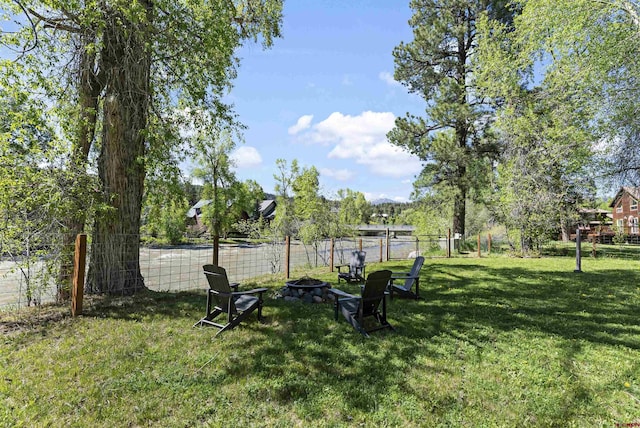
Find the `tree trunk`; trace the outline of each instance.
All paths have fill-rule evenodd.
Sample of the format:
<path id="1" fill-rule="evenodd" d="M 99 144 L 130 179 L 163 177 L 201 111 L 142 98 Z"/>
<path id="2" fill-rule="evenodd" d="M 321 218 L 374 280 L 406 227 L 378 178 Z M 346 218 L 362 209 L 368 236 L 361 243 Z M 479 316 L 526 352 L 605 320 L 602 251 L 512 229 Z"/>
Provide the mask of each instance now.
<path id="1" fill-rule="evenodd" d="M 89 152 L 94 139 L 97 118 L 98 100 L 101 89 L 96 77 L 94 68 L 95 54 L 88 52 L 85 48 L 94 41 L 92 37 L 82 38 L 77 87 L 78 95 L 78 120 L 76 138 L 69 163 L 69 169 L 73 172 L 72 176 L 77 178 L 85 176 Z M 68 218 L 64 222 L 63 248 L 58 277 L 57 301 L 69 300 L 72 280 L 74 251 L 76 236 L 84 231 L 86 220 L 86 200 L 81 195 L 83 189 L 77 187 L 85 185 L 85 180 L 76 180 L 70 185 L 71 191 L 68 197 L 73 199 L 73 207 Z"/>
<path id="2" fill-rule="evenodd" d="M 148 119 L 148 105 L 150 97 L 150 54 L 145 45 L 147 41 L 143 26 L 147 23 L 132 22 L 123 14 L 117 11 L 107 12 L 107 16 L 102 57 L 105 76 L 105 99 L 103 111 L 103 140 L 98 162 L 98 172 L 103 191 L 103 209 L 96 215 L 90 264 L 88 290 L 92 292 L 115 294 L 132 294 L 145 287 L 139 264 L 139 241 L 140 219 L 145 173 L 144 159 L 145 153 L 145 135 Z M 147 21 L 151 18 L 151 5 L 146 1 Z"/>
<path id="3" fill-rule="evenodd" d="M 461 238 L 463 238 L 465 233 L 465 226 L 466 204 L 466 193 L 463 188 L 459 190 L 455 197 L 454 201 L 453 224 L 453 233 L 459 233 Z"/>
<path id="4" fill-rule="evenodd" d="M 570 241 L 570 232 L 567 221 L 563 219 L 560 223 L 561 227 L 562 242 L 567 243 Z"/>

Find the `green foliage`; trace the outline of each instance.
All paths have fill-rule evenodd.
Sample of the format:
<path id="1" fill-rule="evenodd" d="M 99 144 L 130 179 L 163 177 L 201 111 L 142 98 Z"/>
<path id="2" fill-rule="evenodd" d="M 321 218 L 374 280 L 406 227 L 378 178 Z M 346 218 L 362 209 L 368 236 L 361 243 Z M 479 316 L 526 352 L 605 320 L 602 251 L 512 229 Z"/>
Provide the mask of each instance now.
<path id="1" fill-rule="evenodd" d="M 614 232 L 614 236 L 612 239 L 614 244 L 621 246 L 627 242 L 627 236 L 625 232 L 624 228 L 614 224 L 612 228 Z"/>
<path id="2" fill-rule="evenodd" d="M 445 236 L 449 227 L 449 216 L 450 206 L 440 206 L 431 202 L 423 201 L 416 204 L 415 208 L 411 208 L 404 211 L 398 220 L 399 223 L 413 225 L 415 228 L 415 235 L 430 235 Z"/>
<path id="3" fill-rule="evenodd" d="M 472 62 L 477 46 L 476 20 L 485 12 L 490 12 L 496 17 L 506 19 L 511 15 L 504 7 L 504 1 L 454 0 L 414 0 L 410 4 L 415 13 L 409 22 L 414 31 L 414 40 L 407 44 L 402 43 L 394 49 L 395 67 L 395 79 L 403 83 L 412 92 L 424 98 L 427 104 L 424 117 L 407 116 L 396 120 L 395 128 L 388 134 L 389 140 L 394 144 L 407 149 L 426 163 L 420 177 L 413 186 L 417 189 L 423 187 L 435 193 L 448 195 L 453 203 L 453 232 L 465 234 L 465 205 L 467 197 L 485 187 L 491 170 L 491 160 L 498 154 L 489 130 L 491 113 L 485 99 L 479 96 L 475 84 L 475 70 Z"/>
<path id="4" fill-rule="evenodd" d="M 338 191 L 338 196 L 340 199 L 338 215 L 338 220 L 341 225 L 353 225 L 368 224 L 371 220 L 371 215 L 373 212 L 373 208 L 370 203 L 366 200 L 363 193 L 349 189 L 342 189 Z"/>
<path id="5" fill-rule="evenodd" d="M 14 72 L 21 67 L 7 70 L 8 63 L 2 63 L 4 79 L 0 80 L 0 189 L 0 253 L 15 262 L 16 269 L 20 270 L 24 284 L 28 304 L 37 302 L 37 288 L 49 288 L 52 281 L 57 281 L 55 265 L 60 259 L 63 252 L 62 234 L 66 231 L 64 224 L 65 219 L 75 214 L 70 209 L 77 200 L 84 202 L 84 209 L 91 210 L 91 191 L 93 184 L 91 178 L 73 169 L 63 170 L 59 165 L 65 161 L 65 146 L 56 134 L 53 126 L 48 120 L 51 111 L 43 102 L 32 94 L 30 85 Z"/>
<path id="6" fill-rule="evenodd" d="M 502 159 L 498 167 L 497 192 L 493 200 L 497 218 L 518 236 L 517 247 L 525 254 L 531 249 L 536 249 L 563 226 L 577 219 L 578 207 L 592 198 L 595 192 L 593 144 L 600 138 L 596 127 L 597 107 L 577 73 L 577 62 L 566 60 L 567 56 L 580 55 L 571 48 L 572 39 L 564 41 L 564 31 L 580 31 L 577 26 L 558 28 L 568 9 L 570 14 L 578 12 L 573 5 L 560 13 L 556 5 L 529 9 L 540 1 L 526 3 L 521 15 L 515 18 L 515 28 L 485 18 L 479 22 L 480 39 L 478 61 L 478 83 L 485 95 L 493 99 L 497 108 L 496 130 L 502 149 Z M 540 82 L 534 82 L 533 69 L 537 56 L 547 49 L 552 49 L 554 59 Z"/>
<path id="7" fill-rule="evenodd" d="M 639 92 L 635 83 L 640 70 L 638 36 L 640 32 L 640 4 L 632 0 L 611 1 L 581 0 L 532 0 L 522 3 L 521 14 L 515 21 L 515 30 L 492 25 L 480 24 L 485 28 L 480 48 L 481 56 L 490 58 L 480 69 L 492 78 L 491 85 L 504 95 L 506 86 L 512 91 L 520 84 L 529 85 L 542 74 L 541 85 L 557 103 L 564 104 L 567 97 L 571 98 L 567 108 L 573 108 L 583 121 L 593 126 L 598 133 L 596 140 L 598 153 L 605 161 L 602 166 L 604 174 L 624 180 L 637 180 L 640 162 L 637 138 L 640 127 L 635 111 Z M 533 75 L 533 66 L 537 67 L 537 76 Z"/>
<path id="8" fill-rule="evenodd" d="M 272 223 L 272 228 L 275 235 L 283 238 L 286 236 L 295 236 L 297 229 L 294 221 L 293 201 L 291 193 L 293 184 L 299 175 L 300 171 L 297 160 L 291 161 L 291 166 L 287 165 L 287 161 L 281 158 L 276 160 L 277 173 L 273 175 L 275 182 L 276 202 L 277 203 L 274 221 Z"/>
<path id="9" fill-rule="evenodd" d="M 282 11 L 282 0 L 202 1 L 176 2 L 171 0 L 122 2 L 89 1 L 83 2 L 23 0 L 19 2 L 3 0 L 0 5 L 5 12 L 3 20 L 13 20 L 19 27 L 16 32 L 2 34 L 3 45 L 17 52 L 14 62 L 4 62 L 18 75 L 28 77 L 32 93 L 40 94 L 56 109 L 60 128 L 72 141 L 66 148 L 71 152 L 68 169 L 98 170 L 103 204 L 95 217 L 93 245 L 110 249 L 111 253 L 93 252 L 90 269 L 91 290 L 120 293 L 123 289 L 143 281 L 138 272 L 131 272 L 131 265 L 137 265 L 138 239 L 125 240 L 114 235 L 136 236 L 139 231 L 145 174 L 149 172 L 159 175 L 165 166 L 174 167 L 191 152 L 189 144 L 185 144 L 186 126 L 205 111 L 229 128 L 241 129 L 230 105 L 222 101 L 236 75 L 239 62 L 235 52 L 246 40 L 261 41 L 266 48 L 279 36 Z M 83 228 L 85 219 L 76 204 L 74 212 L 66 218 L 73 228 Z M 90 150 L 100 151 L 97 162 L 91 163 Z M 3 87 L 8 87 L 8 78 L 1 74 Z M 116 278 L 106 272 L 127 272 Z"/>
<path id="10" fill-rule="evenodd" d="M 235 223 L 246 214 L 255 218 L 258 204 L 263 198 L 263 190 L 255 181 L 239 182 L 232 169 L 234 165 L 230 155 L 236 146 L 228 129 L 220 129 L 215 120 L 203 116 L 199 124 L 199 130 L 194 137 L 194 145 L 198 150 L 197 155 L 198 162 L 201 166 L 193 171 L 193 176 L 200 179 L 204 182 L 202 197 L 211 202 L 202 208 L 202 218 L 213 234 L 219 236 L 225 235 L 232 231 Z"/>

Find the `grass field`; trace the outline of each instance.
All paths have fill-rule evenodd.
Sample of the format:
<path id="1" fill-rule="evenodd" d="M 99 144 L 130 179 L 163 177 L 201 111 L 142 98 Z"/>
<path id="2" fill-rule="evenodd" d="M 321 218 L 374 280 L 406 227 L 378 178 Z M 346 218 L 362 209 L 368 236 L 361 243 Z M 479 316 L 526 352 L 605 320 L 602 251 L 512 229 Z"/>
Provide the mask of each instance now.
<path id="1" fill-rule="evenodd" d="M 213 426 L 334 426 L 601 427 L 630 426 L 640 421 L 640 261 L 609 258 L 582 260 L 583 273 L 574 273 L 575 260 L 567 258 L 518 259 L 499 257 L 427 260 L 422 271 L 421 301 L 393 300 L 389 306 L 389 319 L 397 331 L 380 331 L 365 339 L 344 321 L 334 322 L 332 306 L 298 304 L 267 298 L 265 309 L 266 323 L 260 325 L 253 316 L 239 327 L 214 338 L 215 329 L 190 327 L 204 314 L 205 293 L 149 293 L 133 298 L 89 300 L 84 317 L 69 319 L 64 308 L 42 308 L 32 314 L 0 314 L 0 426 L 157 426 L 168 427 Z M 408 271 L 409 261 L 370 265 L 368 271 L 381 267 Z M 306 272 L 334 283 L 336 276 L 324 270 Z M 283 283 L 282 277 L 265 282 L 275 292 Z M 340 285 L 341 290 L 356 291 L 356 286 Z"/>

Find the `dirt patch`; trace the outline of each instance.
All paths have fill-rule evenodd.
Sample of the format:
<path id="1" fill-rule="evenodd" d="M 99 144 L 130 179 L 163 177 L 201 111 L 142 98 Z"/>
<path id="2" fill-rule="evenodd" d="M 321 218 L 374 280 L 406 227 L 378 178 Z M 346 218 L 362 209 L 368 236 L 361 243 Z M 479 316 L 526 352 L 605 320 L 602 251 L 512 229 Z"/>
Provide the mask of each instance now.
<path id="1" fill-rule="evenodd" d="M 70 310 L 67 305 L 63 306 L 57 305 L 43 305 L 41 306 L 27 308 L 12 312 L 4 313 L 0 313 L 0 334 L 15 334 L 24 332 L 35 331 L 53 322 L 58 322 L 66 318 L 70 317 Z"/>

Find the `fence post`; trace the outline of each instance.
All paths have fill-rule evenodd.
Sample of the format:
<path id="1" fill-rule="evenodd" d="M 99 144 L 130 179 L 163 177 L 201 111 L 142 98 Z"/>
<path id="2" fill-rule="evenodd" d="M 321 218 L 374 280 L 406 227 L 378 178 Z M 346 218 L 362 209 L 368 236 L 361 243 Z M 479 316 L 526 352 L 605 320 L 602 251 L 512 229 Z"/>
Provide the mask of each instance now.
<path id="1" fill-rule="evenodd" d="M 290 279 L 290 238 L 288 235 L 285 239 L 285 275 L 286 279 Z"/>
<path id="2" fill-rule="evenodd" d="M 383 239 L 381 238 L 379 242 L 380 252 L 380 256 L 379 261 L 382 262 L 383 262 Z"/>
<path id="3" fill-rule="evenodd" d="M 219 237 L 218 235 L 214 235 L 213 240 L 213 255 L 212 264 L 218 266 L 219 266 L 218 261 L 219 263 Z"/>
<path id="4" fill-rule="evenodd" d="M 446 254 L 446 256 L 447 258 L 451 258 L 451 230 L 449 227 L 447 235 Z"/>
<path id="5" fill-rule="evenodd" d="M 419 245 L 419 238 L 417 235 L 415 238 L 415 242 L 416 248 L 415 247 L 416 254 L 415 252 L 417 258 L 420 254 Z"/>
<path id="6" fill-rule="evenodd" d="M 481 256 L 481 237 L 480 233 L 478 233 L 477 240 L 477 246 L 478 258 L 482 257 Z"/>
<path id="7" fill-rule="evenodd" d="M 363 246 L 363 242 L 362 238 L 359 239 L 359 243 L 358 245 L 359 251 L 362 251 Z"/>
<path id="8" fill-rule="evenodd" d="M 488 236 L 488 254 L 490 254 L 491 253 L 492 239 L 491 233 L 489 233 Z"/>
<path id="9" fill-rule="evenodd" d="M 334 273 L 334 254 L 335 242 L 335 238 L 331 238 L 330 241 L 330 259 L 329 257 L 330 263 L 330 272 Z"/>
<path id="10" fill-rule="evenodd" d="M 390 234 L 389 228 L 387 228 L 386 231 L 386 261 L 389 261 L 390 259 L 390 244 L 389 240 Z"/>
<path id="11" fill-rule="evenodd" d="M 87 234 L 77 234 L 75 245 L 74 262 L 73 287 L 72 290 L 72 316 L 74 317 L 82 314 L 85 272 L 86 262 L 86 252 Z"/>

